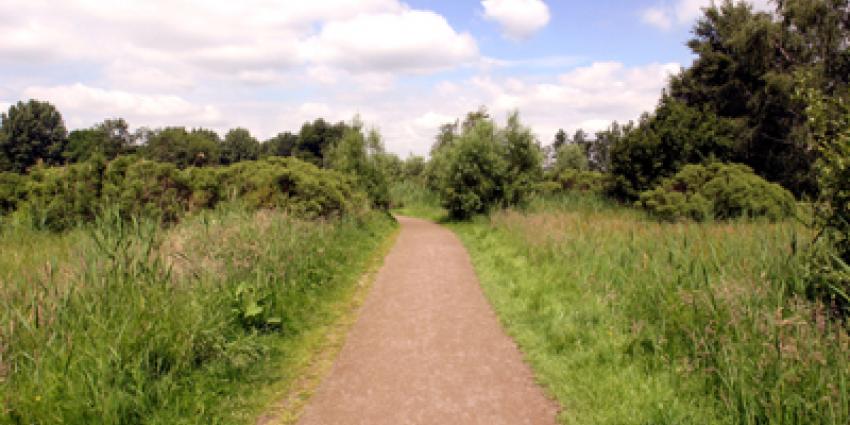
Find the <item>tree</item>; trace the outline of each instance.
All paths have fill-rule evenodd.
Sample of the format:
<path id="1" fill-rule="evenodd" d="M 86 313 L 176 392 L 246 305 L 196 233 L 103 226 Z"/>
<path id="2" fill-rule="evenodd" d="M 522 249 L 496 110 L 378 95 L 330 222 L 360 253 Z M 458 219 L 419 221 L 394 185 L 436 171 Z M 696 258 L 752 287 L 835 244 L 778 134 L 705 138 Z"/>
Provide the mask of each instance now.
<path id="1" fill-rule="evenodd" d="M 260 144 L 250 133 L 246 128 L 237 128 L 229 131 L 225 136 L 224 140 L 221 145 L 221 160 L 222 164 L 231 164 L 243 161 L 258 159 L 260 151 Z"/>
<path id="2" fill-rule="evenodd" d="M 51 103 L 31 100 L 26 103 L 20 102 L 10 107 L 7 113 L 0 114 L 0 171 L 9 171 L 22 173 L 42 160 L 45 164 L 61 164 L 63 160 L 63 153 L 67 144 L 67 131 L 61 115 Z"/>
<path id="3" fill-rule="evenodd" d="M 587 157 L 583 148 L 576 144 L 568 144 L 561 147 L 557 152 L 553 171 L 557 174 L 567 170 L 582 171 L 586 171 L 589 167 Z"/>
<path id="4" fill-rule="evenodd" d="M 611 172 L 614 177 L 614 195 L 622 199 L 633 200 L 642 192 L 654 187 L 661 179 L 674 175 L 686 164 L 696 164 L 714 160 L 727 161 L 731 158 L 738 129 L 733 121 L 719 117 L 709 110 L 703 110 L 688 106 L 684 103 L 665 95 L 653 115 L 645 114 L 641 119 L 637 127 L 629 131 L 611 147 Z"/>
<path id="5" fill-rule="evenodd" d="M 439 151 L 436 158 L 440 165 L 437 171 L 437 184 L 442 204 L 453 218 L 465 219 L 475 214 L 484 213 L 504 200 L 504 189 L 507 165 L 496 141 L 495 135 L 496 131 L 494 124 L 489 119 L 477 120 L 475 125 L 466 128 L 463 133 L 454 140 L 450 147 Z"/>
<path id="6" fill-rule="evenodd" d="M 556 152 L 569 141 L 569 139 L 566 133 L 563 129 L 559 129 L 555 136 L 553 143 L 553 147 L 555 152 Z"/>
<path id="7" fill-rule="evenodd" d="M 328 167 L 352 175 L 369 196 L 374 207 L 385 209 L 389 207 L 389 160 L 385 154 L 381 137 L 377 130 L 371 130 L 364 136 L 358 119 L 356 117 L 352 125 L 347 126 L 342 138 L 334 143 L 331 147 L 327 148 L 326 159 Z"/>
<path id="8" fill-rule="evenodd" d="M 109 119 L 88 129 L 74 130 L 69 135 L 67 148 L 63 155 L 67 159 L 72 162 L 84 162 L 96 155 L 100 155 L 109 160 L 129 151 L 134 141 L 134 135 L 129 131 L 129 127 L 125 120 L 121 118 L 116 119 Z"/>
<path id="9" fill-rule="evenodd" d="M 293 151 L 298 141 L 298 136 L 289 132 L 283 132 L 285 133 L 280 133 L 274 137 L 264 142 L 261 147 L 262 155 L 267 156 L 278 156 L 285 157 L 293 155 Z"/>
<path id="10" fill-rule="evenodd" d="M 155 161 L 171 163 L 181 168 L 192 166 L 214 165 L 220 163 L 220 142 L 216 133 L 209 130 L 196 129 L 189 132 L 183 127 L 171 127 L 151 132 L 147 137 L 147 143 L 141 150 L 144 156 Z"/>
<path id="11" fill-rule="evenodd" d="M 498 131 L 497 136 L 507 166 L 504 193 L 506 203 L 510 205 L 523 204 L 531 193 L 533 185 L 542 180 L 543 168 L 543 155 L 542 148 L 530 129 L 521 123 L 518 111 L 509 113 L 506 126 Z"/>
<path id="12" fill-rule="evenodd" d="M 327 150 L 344 136 L 347 126 L 343 121 L 336 124 L 330 124 L 323 119 L 319 118 L 310 123 L 303 124 L 299 133 L 297 142 L 292 151 L 293 156 L 320 166 L 324 164 L 324 158 Z"/>

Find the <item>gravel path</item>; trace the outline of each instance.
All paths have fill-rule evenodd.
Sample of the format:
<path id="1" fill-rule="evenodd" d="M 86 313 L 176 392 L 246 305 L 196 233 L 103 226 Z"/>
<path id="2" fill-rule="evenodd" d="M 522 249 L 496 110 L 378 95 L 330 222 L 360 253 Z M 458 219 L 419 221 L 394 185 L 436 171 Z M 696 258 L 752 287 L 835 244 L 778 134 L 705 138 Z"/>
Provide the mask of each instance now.
<path id="1" fill-rule="evenodd" d="M 554 424 L 557 408 L 534 382 L 532 374 L 512 340 L 506 335 L 483 295 L 466 251 L 454 234 L 436 224 L 416 219 L 400 217 L 401 231 L 396 244 L 386 259 L 335 364 L 307 406 L 299 422 L 303 425 L 386 424 Z"/>

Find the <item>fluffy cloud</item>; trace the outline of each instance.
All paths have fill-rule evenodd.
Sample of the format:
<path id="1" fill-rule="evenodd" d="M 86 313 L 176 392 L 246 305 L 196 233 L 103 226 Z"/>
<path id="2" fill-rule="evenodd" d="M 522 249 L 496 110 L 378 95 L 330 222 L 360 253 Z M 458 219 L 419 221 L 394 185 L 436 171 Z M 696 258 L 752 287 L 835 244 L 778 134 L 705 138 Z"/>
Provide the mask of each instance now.
<path id="1" fill-rule="evenodd" d="M 478 57 L 476 42 L 470 34 L 457 34 L 443 17 L 430 11 L 406 10 L 399 13 L 361 15 L 350 20 L 330 22 L 324 25 L 320 33 L 302 45 L 302 57 L 311 62 L 339 66 L 349 70 L 380 70 L 384 72 L 401 71 L 428 71 L 446 68 L 470 62 Z"/>
<path id="2" fill-rule="evenodd" d="M 57 2 L 7 0 L 0 3 L 0 15 L 11 18 L 0 23 L 0 64 L 31 64 L 36 62 L 83 61 L 106 67 L 121 68 L 115 61 L 131 62 L 145 71 L 131 71 L 130 86 L 139 86 L 140 80 L 157 80 L 156 76 L 163 76 L 166 81 L 175 75 L 191 75 L 193 80 L 211 73 L 255 84 L 263 81 L 274 82 L 270 75 L 303 66 L 338 66 L 350 72 L 367 72 L 379 69 L 397 72 L 421 72 L 459 66 L 477 58 L 478 52 L 474 39 L 468 34 L 457 33 L 441 15 L 428 11 L 414 10 L 397 0 L 314 0 L 306 3 L 283 0 L 248 0 L 241 2 L 194 0 L 136 0 L 104 3 L 92 0 L 72 0 Z M 112 82 L 120 82 L 114 71 L 108 76 Z"/>
<path id="3" fill-rule="evenodd" d="M 484 0 L 480 3 L 484 9 L 484 17 L 500 24 L 504 36 L 510 39 L 517 40 L 526 39 L 547 25 L 550 19 L 549 9 L 542 0 Z"/>
<path id="4" fill-rule="evenodd" d="M 647 8 L 641 11 L 641 19 L 646 23 L 662 30 L 668 30 L 676 26 L 690 25 L 692 23 L 702 15 L 702 10 L 711 5 L 711 0 L 676 0 Z M 773 11 L 775 7 L 769 0 L 737 0 L 740 1 L 745 1 L 753 6 L 756 11 Z"/>
<path id="5" fill-rule="evenodd" d="M 198 125 L 219 126 L 222 121 L 222 115 L 216 107 L 208 105 L 200 106 L 174 95 L 152 95 L 97 88 L 79 84 L 47 87 L 30 87 L 23 92 L 25 98 L 47 99 L 61 111 L 71 127 L 86 127 L 103 120 L 108 115 L 126 118 L 131 122 L 142 122 L 151 126 L 184 125 Z"/>

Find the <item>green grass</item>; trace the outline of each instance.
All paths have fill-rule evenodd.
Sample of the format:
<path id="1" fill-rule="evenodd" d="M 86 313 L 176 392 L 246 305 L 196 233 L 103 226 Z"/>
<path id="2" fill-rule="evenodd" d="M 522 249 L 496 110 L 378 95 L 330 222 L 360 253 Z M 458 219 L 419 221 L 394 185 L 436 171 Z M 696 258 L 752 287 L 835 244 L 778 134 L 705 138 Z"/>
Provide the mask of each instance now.
<path id="1" fill-rule="evenodd" d="M 803 228 L 792 223 L 749 222 L 664 224 L 649 219 L 641 212 L 619 207 L 598 198 L 571 195 L 537 202 L 527 212 L 505 211 L 467 223 L 451 223 L 469 250 L 486 294 L 508 331 L 520 345 L 540 382 L 562 404 L 561 423 L 573 424 L 850 424 L 850 345 L 845 326 L 829 317 L 827 308 L 794 295 L 804 286 L 802 260 L 794 247 L 808 236 Z"/>
<path id="2" fill-rule="evenodd" d="M 328 221 L 300 221 L 275 212 L 248 212 L 235 206 L 197 215 L 166 231 L 146 221 L 128 223 L 109 216 L 92 225 L 59 235 L 35 231 L 21 226 L 3 231 L 0 241 L 0 353 L 0 423 L 206 424 L 251 422 L 285 383 L 291 381 L 316 341 L 316 330 L 338 318 L 337 305 L 350 297 L 365 266 L 396 226 L 386 214 L 376 213 Z"/>

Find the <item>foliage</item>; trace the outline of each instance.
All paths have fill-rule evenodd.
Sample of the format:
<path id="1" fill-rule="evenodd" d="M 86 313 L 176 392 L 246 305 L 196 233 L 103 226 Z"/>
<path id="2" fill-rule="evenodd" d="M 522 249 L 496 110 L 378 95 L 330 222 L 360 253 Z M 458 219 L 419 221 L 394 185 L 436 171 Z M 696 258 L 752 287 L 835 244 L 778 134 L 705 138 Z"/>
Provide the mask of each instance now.
<path id="1" fill-rule="evenodd" d="M 260 152 L 260 144 L 250 133 L 247 129 L 241 128 L 237 128 L 229 131 L 225 136 L 224 140 L 221 145 L 221 155 L 220 159 L 222 164 L 231 164 L 242 161 L 258 160 Z"/>
<path id="2" fill-rule="evenodd" d="M 313 121 L 312 123 L 308 122 L 303 124 L 298 135 L 298 139 L 292 149 L 292 155 L 300 159 L 318 166 L 324 165 L 324 158 L 327 151 L 331 147 L 342 138 L 346 131 L 347 125 L 343 122 L 332 124 L 320 118 Z"/>
<path id="3" fill-rule="evenodd" d="M 850 105 L 847 101 L 850 96 L 825 98 L 818 90 L 810 90 L 806 95 L 809 106 L 807 113 L 810 118 L 809 124 L 814 135 L 820 158 L 815 167 L 817 172 L 820 190 L 815 211 L 815 224 L 820 240 L 813 253 L 811 264 L 815 272 L 813 289 L 820 297 L 829 298 L 843 309 L 845 314 L 850 313 Z"/>
<path id="4" fill-rule="evenodd" d="M 442 204 L 453 218 L 467 218 L 474 214 L 483 213 L 503 201 L 507 165 L 499 146 L 494 139 L 496 130 L 492 121 L 480 121 L 453 141 L 451 145 L 438 152 L 440 168 L 436 172 L 436 178 Z"/>
<path id="5" fill-rule="evenodd" d="M 118 119 L 109 119 L 89 129 L 75 130 L 71 132 L 68 138 L 68 144 L 63 156 L 71 162 L 85 162 L 96 156 L 101 156 L 108 160 L 113 159 L 119 155 L 127 153 L 131 150 L 135 137 L 130 133 L 128 123 L 119 117 Z"/>
<path id="6" fill-rule="evenodd" d="M 432 151 L 433 156 L 426 172 L 429 178 L 428 185 L 440 194 L 442 204 L 452 218 L 465 219 L 475 214 L 484 213 L 498 205 L 519 205 L 526 202 L 533 189 L 542 178 L 542 151 L 531 131 L 520 123 L 518 113 L 510 114 L 505 128 L 498 128 L 483 109 L 469 114 L 461 127 L 462 131 L 450 140 L 442 140 Z"/>
<path id="7" fill-rule="evenodd" d="M 62 162 L 62 154 L 67 143 L 67 131 L 61 115 L 55 107 L 49 103 L 31 100 L 26 103 L 20 102 L 9 107 L 8 112 L 0 114 L 0 172 L 8 171 L 22 173 L 34 165 L 40 162 L 47 164 L 58 164 Z"/>
<path id="8" fill-rule="evenodd" d="M 850 422 L 850 338 L 843 323 L 831 320 L 824 305 L 789 295 L 789 289 L 804 286 L 803 251 L 792 248 L 806 230 L 787 222 L 773 223 L 746 220 L 721 223 L 668 223 L 648 220 L 640 213 L 608 203 L 602 206 L 597 198 L 571 193 L 563 203 L 560 196 L 527 213 L 508 211 L 495 213 L 488 219 L 452 225 L 468 248 L 485 293 L 511 336 L 517 341 L 540 382 L 564 405 L 560 420 L 566 424 L 844 424 Z"/>
<path id="9" fill-rule="evenodd" d="M 383 144 L 377 131 L 372 130 L 364 137 L 359 124 L 355 124 L 346 129 L 341 139 L 327 149 L 326 162 L 329 167 L 351 175 L 369 196 L 373 207 L 384 209 L 389 208 L 389 169 L 391 162 L 390 158 L 384 151 Z"/>
<path id="10" fill-rule="evenodd" d="M 256 397 L 262 388 L 291 380 L 313 333 L 332 324 L 339 305 L 351 297 L 367 262 L 395 225 L 385 214 L 375 213 L 327 221 L 307 222 L 295 220 L 283 213 L 256 213 L 236 207 L 203 214 L 164 231 L 151 221 L 124 221 L 119 214 L 106 214 L 89 227 L 60 235 L 23 229 L 0 234 L 0 251 L 13 254 L 0 256 L 0 324 L 0 423 L 198 424 L 244 424 L 264 400 Z"/>
<path id="11" fill-rule="evenodd" d="M 573 191 L 602 193 L 606 192 L 610 186 L 610 176 L 596 171 L 585 171 L 570 169 L 566 169 L 552 176 L 549 181 L 555 183 L 558 191 Z"/>
<path id="12" fill-rule="evenodd" d="M 795 213 L 796 204 L 792 194 L 777 184 L 771 183 L 754 174 L 750 168 L 741 164 L 712 163 L 708 165 L 687 165 L 676 175 L 662 181 L 657 188 L 641 193 L 639 204 L 656 216 L 671 220 L 686 218 L 697 220 L 718 219 L 727 219 L 739 217 L 765 217 L 771 220 L 777 220 L 791 216 Z"/>
<path id="13" fill-rule="evenodd" d="M 0 215 L 15 210 L 23 197 L 25 192 L 23 188 L 26 178 L 16 173 L 0 172 Z"/>
<path id="14" fill-rule="evenodd" d="M 712 112 L 691 107 L 666 95 L 661 100 L 654 114 L 643 116 L 637 126 L 629 131 L 611 147 L 611 171 L 614 177 L 613 193 L 616 197 L 626 199 L 636 199 L 640 193 L 656 186 L 660 180 L 675 174 L 686 164 L 700 163 L 715 160 L 728 160 L 731 155 L 737 127 L 732 121 L 720 118 Z"/>
<path id="15" fill-rule="evenodd" d="M 91 221 L 104 209 L 113 209 L 126 218 L 143 216 L 157 219 L 164 223 L 173 223 L 189 212 L 213 208 L 223 201 L 239 201 L 251 209 L 281 209 L 300 217 L 328 217 L 345 215 L 368 209 L 368 199 L 353 176 L 330 170 L 324 170 L 294 158 L 271 157 L 260 161 L 243 161 L 227 167 L 189 167 L 181 171 L 175 164 L 157 162 L 133 156 L 123 156 L 107 163 L 97 158 L 84 162 L 61 167 L 38 166 L 27 176 L 0 173 L 0 211 L 20 210 L 15 214 L 29 216 L 37 227 L 60 231 Z"/>
<path id="16" fill-rule="evenodd" d="M 554 174 L 559 174 L 567 170 L 574 171 L 587 171 L 589 168 L 589 162 L 585 150 L 581 145 L 575 144 L 564 144 L 556 151 L 555 162 L 553 168 Z"/>
<path id="17" fill-rule="evenodd" d="M 366 196 L 358 190 L 353 177 L 331 170 L 323 170 L 312 164 L 293 158 L 270 157 L 264 160 L 253 162 L 241 162 L 221 170 L 221 192 L 227 199 L 240 200 L 252 209 L 282 209 L 298 216 L 315 217 L 334 217 L 362 211 L 368 208 Z"/>
<path id="18" fill-rule="evenodd" d="M 215 165 L 220 163 L 221 144 L 217 135 L 212 131 L 200 129 L 189 131 L 181 127 L 170 127 L 152 132 L 147 138 L 146 143 L 140 151 L 142 155 L 148 159 L 158 162 L 175 164 L 178 168 L 185 168 L 191 166 Z"/>

